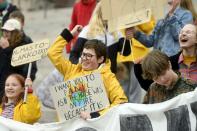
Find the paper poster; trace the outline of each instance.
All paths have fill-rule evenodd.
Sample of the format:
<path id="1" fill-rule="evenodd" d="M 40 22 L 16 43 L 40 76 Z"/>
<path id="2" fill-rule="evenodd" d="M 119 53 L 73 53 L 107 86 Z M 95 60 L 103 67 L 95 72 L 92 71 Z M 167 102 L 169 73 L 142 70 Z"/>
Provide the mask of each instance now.
<path id="1" fill-rule="evenodd" d="M 34 62 L 32 61 L 36 61 L 46 56 L 47 55 L 47 51 L 50 46 L 49 41 L 50 40 L 42 40 L 44 41 L 36 42 L 31 44 L 23 45 L 25 46 L 20 46 L 14 49 L 12 56 L 11 63 L 12 66 L 16 66 L 24 64 Z"/>
<path id="2" fill-rule="evenodd" d="M 93 73 L 95 74 L 91 74 L 76 78 L 77 79 L 70 80 L 59 84 L 50 89 L 51 93 L 56 109 L 57 110 L 60 121 L 67 120 L 71 120 L 71 119 L 79 117 L 81 111 L 92 112 L 96 112 L 105 108 L 109 106 L 109 102 L 108 98 L 106 94 L 105 88 L 101 78 L 101 75 L 98 73 Z"/>

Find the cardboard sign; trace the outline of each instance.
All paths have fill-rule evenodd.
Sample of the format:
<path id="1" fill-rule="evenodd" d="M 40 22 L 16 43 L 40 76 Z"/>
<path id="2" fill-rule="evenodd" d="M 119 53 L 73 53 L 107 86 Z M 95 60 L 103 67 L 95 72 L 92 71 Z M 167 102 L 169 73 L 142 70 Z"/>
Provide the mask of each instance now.
<path id="1" fill-rule="evenodd" d="M 50 89 L 56 109 L 57 110 L 60 121 L 67 120 L 71 120 L 71 119 L 79 117 L 81 111 L 92 112 L 96 112 L 105 108 L 109 106 L 109 102 L 108 98 L 106 94 L 105 88 L 101 78 L 101 75 L 98 73 L 93 73 L 95 74 L 91 74 L 76 78 L 77 79 L 70 80 L 59 84 Z"/>
<path id="2" fill-rule="evenodd" d="M 101 3 L 101 7 L 103 15 L 103 18 L 108 21 L 109 30 L 110 32 L 126 28 L 131 27 L 148 22 L 149 20 L 150 22 L 151 15 L 153 15 L 155 19 L 160 19 L 164 17 L 164 12 L 166 4 L 167 3 L 166 0 L 102 0 Z"/>
<path id="3" fill-rule="evenodd" d="M 109 28 L 108 28 L 110 32 L 114 32 L 114 31 L 123 29 L 131 27 L 145 23 L 150 21 L 151 17 L 151 10 L 149 9 L 145 10 L 143 10 L 136 12 L 136 14 L 134 15 L 130 14 L 125 16 L 119 17 L 116 19 L 112 19 L 108 20 Z"/>
<path id="4" fill-rule="evenodd" d="M 12 55 L 11 64 L 12 66 L 16 66 L 24 64 L 34 62 L 32 61 L 36 61 L 46 56 L 47 55 L 47 51 L 50 45 L 49 42 L 49 40 L 42 40 L 44 41 L 37 42 L 30 44 L 29 44 L 15 48 Z"/>

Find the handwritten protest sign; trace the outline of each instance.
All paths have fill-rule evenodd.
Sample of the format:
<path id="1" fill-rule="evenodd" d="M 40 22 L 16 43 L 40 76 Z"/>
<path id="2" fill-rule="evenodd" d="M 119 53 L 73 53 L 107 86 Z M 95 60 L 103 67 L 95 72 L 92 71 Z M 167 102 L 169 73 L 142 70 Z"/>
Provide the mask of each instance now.
<path id="1" fill-rule="evenodd" d="M 30 44 L 29 44 L 15 48 L 12 55 L 11 64 L 12 66 L 16 66 L 24 64 L 34 62 L 32 61 L 36 61 L 46 56 L 47 55 L 47 51 L 50 45 L 49 42 L 49 40 L 42 40 L 44 41 L 37 42 Z"/>
<path id="2" fill-rule="evenodd" d="M 71 120 L 71 119 L 79 117 L 81 111 L 94 112 L 101 110 L 108 106 L 109 106 L 109 101 L 107 96 L 106 93 L 104 85 L 101 79 L 101 75 L 98 73 L 93 73 L 95 74 L 91 74 L 76 78 L 77 79 L 69 80 L 67 81 L 59 84 L 50 89 L 53 99 L 60 121 L 67 120 Z"/>
<path id="3" fill-rule="evenodd" d="M 155 19 L 160 19 L 164 17 L 164 12 L 166 4 L 167 6 L 167 1 L 165 0 L 104 0 L 100 2 L 102 7 L 101 7 L 103 15 L 103 19 L 108 20 L 109 31 L 111 32 L 117 30 L 135 26 L 150 21 L 152 14 Z"/>

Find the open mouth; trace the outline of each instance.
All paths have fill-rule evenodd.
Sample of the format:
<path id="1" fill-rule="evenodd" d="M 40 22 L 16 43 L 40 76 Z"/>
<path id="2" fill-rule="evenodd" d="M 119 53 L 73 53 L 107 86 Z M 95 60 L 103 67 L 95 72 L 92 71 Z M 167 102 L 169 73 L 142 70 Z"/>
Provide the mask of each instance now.
<path id="1" fill-rule="evenodd" d="M 181 38 L 181 42 L 183 42 L 183 43 L 188 41 L 188 39 L 186 38 Z"/>
<path id="2" fill-rule="evenodd" d="M 15 93 L 13 92 L 15 91 L 6 91 L 6 93 L 11 94 Z"/>

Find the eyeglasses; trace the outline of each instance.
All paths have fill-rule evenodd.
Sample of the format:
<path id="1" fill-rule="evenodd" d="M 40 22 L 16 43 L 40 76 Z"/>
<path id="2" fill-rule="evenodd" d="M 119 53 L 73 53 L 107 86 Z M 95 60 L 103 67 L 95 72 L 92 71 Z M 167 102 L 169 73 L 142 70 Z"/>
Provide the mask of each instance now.
<path id="1" fill-rule="evenodd" d="M 82 58 L 86 58 L 84 59 L 90 60 L 93 56 L 97 56 L 89 53 L 86 53 L 82 52 L 81 57 Z"/>
<path id="2" fill-rule="evenodd" d="M 191 30 L 183 31 L 184 30 L 180 31 L 180 34 L 185 34 L 183 33 L 188 34 L 195 34 L 197 32 L 193 31 L 189 31 Z"/>

